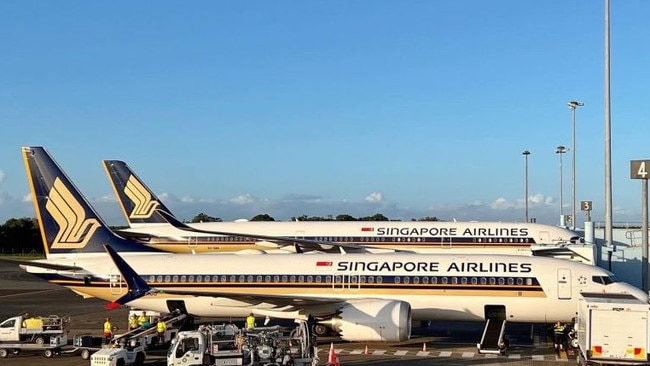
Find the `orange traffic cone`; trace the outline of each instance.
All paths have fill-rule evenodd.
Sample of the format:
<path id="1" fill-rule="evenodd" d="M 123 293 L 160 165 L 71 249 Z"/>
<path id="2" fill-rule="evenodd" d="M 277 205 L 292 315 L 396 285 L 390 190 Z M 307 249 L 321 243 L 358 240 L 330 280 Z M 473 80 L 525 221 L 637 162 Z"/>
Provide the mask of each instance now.
<path id="1" fill-rule="evenodd" d="M 340 366 L 339 359 L 338 361 L 338 356 L 335 351 L 334 346 L 332 341 L 331 346 L 329 351 L 327 365 L 334 366 Z"/>
<path id="2" fill-rule="evenodd" d="M 369 354 L 369 350 L 367 345 L 365 346 L 364 355 L 368 355 Z"/>

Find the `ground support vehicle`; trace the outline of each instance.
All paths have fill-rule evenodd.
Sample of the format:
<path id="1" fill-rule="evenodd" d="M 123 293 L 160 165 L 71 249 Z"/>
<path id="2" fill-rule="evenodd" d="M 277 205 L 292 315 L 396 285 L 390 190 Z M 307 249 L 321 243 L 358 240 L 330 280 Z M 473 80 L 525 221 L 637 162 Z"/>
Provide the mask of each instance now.
<path id="1" fill-rule="evenodd" d="M 187 314 L 172 314 L 166 316 L 160 315 L 152 316 L 151 326 L 147 328 L 140 327 L 121 335 L 116 335 L 113 339 L 114 342 L 118 342 L 123 339 L 127 340 L 133 338 L 144 338 L 144 346 L 148 348 L 168 344 L 174 339 L 179 330 L 179 326 L 177 326 L 187 319 Z M 167 328 L 164 339 L 159 339 L 159 336 L 157 332 L 156 324 L 159 316 L 161 316 L 165 323 Z"/>
<path id="2" fill-rule="evenodd" d="M 90 359 L 91 354 L 101 349 L 103 345 L 104 339 L 103 337 L 92 336 L 91 334 L 78 334 L 73 337 L 72 349 L 65 349 L 61 351 L 61 354 L 76 354 L 80 355 L 84 359 Z"/>
<path id="3" fill-rule="evenodd" d="M 55 315 L 51 315 L 47 317 L 31 317 L 27 315 L 21 315 L 7 319 L 0 324 L 0 342 L 21 342 L 38 344 L 43 345 L 49 344 L 52 337 L 60 336 L 65 334 L 70 321 L 70 317 L 60 317 Z"/>
<path id="4" fill-rule="evenodd" d="M 592 364 L 625 365 L 650 365 L 650 359 L 648 353 L 650 345 L 650 328 L 649 323 L 650 305 L 633 297 L 622 294 L 590 293 L 582 293 L 578 305 L 578 310 L 574 328 L 576 336 L 575 341 L 571 340 L 571 345 L 577 345 L 578 349 L 577 362 L 583 365 Z"/>
<path id="5" fill-rule="evenodd" d="M 148 328 L 140 327 L 123 334 L 114 336 L 111 341 L 111 345 L 101 348 L 90 356 L 91 366 L 111 366 L 142 365 L 146 358 L 146 349 L 160 343 L 160 342 L 155 324 Z M 168 343 L 177 334 L 178 330 L 171 327 L 187 318 L 187 314 L 179 314 L 177 315 L 171 315 L 163 318 L 168 328 L 161 343 Z"/>
<path id="6" fill-rule="evenodd" d="M 49 337 L 49 343 L 47 344 L 20 342 L 15 343 L 5 342 L 0 343 L 0 358 L 6 358 L 10 354 L 19 354 L 23 352 L 42 352 L 45 357 L 52 357 L 61 353 L 63 349 L 63 347 L 67 345 L 67 336 L 64 334 L 60 335 Z"/>
<path id="7" fill-rule="evenodd" d="M 116 343 L 113 343 L 98 350 L 90 356 L 90 366 L 123 366 L 132 365 L 136 366 L 143 365 L 146 358 L 145 345 L 144 346 L 145 339 L 142 337 L 138 338 L 130 338 L 128 343 L 124 341 Z"/>
<path id="8" fill-rule="evenodd" d="M 316 364 L 317 360 L 315 356 L 315 339 L 306 322 L 299 322 L 297 327 L 293 328 L 273 327 L 258 327 L 251 329 L 241 329 L 232 324 L 200 326 L 196 331 L 180 331 L 167 352 L 167 366 L 213 366 L 236 365 L 288 365 L 303 366 Z"/>

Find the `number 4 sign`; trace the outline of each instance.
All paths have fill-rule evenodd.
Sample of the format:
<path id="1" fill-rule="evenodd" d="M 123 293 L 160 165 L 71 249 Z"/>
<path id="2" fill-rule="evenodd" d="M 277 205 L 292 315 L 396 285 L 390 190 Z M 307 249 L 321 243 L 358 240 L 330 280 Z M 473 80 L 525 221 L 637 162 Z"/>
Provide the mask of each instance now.
<path id="1" fill-rule="evenodd" d="M 650 160 L 631 160 L 631 179 L 650 179 L 649 169 L 650 171 Z"/>

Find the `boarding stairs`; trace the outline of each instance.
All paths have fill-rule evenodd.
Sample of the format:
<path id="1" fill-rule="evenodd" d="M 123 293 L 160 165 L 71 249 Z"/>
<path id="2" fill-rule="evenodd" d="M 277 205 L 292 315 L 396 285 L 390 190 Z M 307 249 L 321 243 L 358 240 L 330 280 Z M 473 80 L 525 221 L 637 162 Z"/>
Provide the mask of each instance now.
<path id="1" fill-rule="evenodd" d="M 506 324 L 506 319 L 489 319 L 488 317 L 480 343 L 477 344 L 478 352 L 481 353 L 503 354 L 505 351 L 506 345 L 504 341 L 504 336 Z"/>

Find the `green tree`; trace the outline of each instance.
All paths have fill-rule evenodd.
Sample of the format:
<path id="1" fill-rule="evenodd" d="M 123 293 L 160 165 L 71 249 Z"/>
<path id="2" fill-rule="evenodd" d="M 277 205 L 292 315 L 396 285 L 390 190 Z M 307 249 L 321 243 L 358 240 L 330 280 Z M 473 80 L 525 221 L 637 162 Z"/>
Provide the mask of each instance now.
<path id="1" fill-rule="evenodd" d="M 390 221 L 387 217 L 382 214 L 377 213 L 376 215 L 365 217 L 360 217 L 359 220 L 362 221 Z"/>
<path id="2" fill-rule="evenodd" d="M 201 213 L 197 215 L 191 220 L 192 223 L 207 222 L 222 222 L 222 219 L 218 217 L 213 217 L 208 215 L 204 213 Z"/>
<path id="3" fill-rule="evenodd" d="M 33 252 L 43 253 L 43 245 L 41 239 L 37 221 L 32 218 L 13 218 L 8 220 L 0 228 L 0 251 L 5 254 L 25 254 Z"/>
<path id="4" fill-rule="evenodd" d="M 416 219 L 412 219 L 412 221 L 443 221 L 435 217 L 425 216 L 427 217 L 424 217 Z"/>
<path id="5" fill-rule="evenodd" d="M 249 221 L 275 221 L 275 219 L 269 215 L 267 214 L 259 214 L 255 216 Z"/>
<path id="6" fill-rule="evenodd" d="M 337 215 L 335 220 L 338 221 L 356 221 L 358 220 L 354 217 L 350 215 L 346 214 L 339 214 L 341 215 Z"/>
<path id="7" fill-rule="evenodd" d="M 332 221 L 332 219 L 331 218 L 327 218 L 315 216 L 300 215 L 302 216 L 292 217 L 291 220 L 294 221 Z"/>

